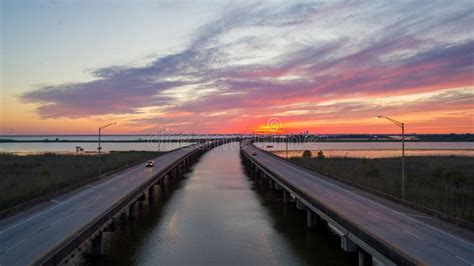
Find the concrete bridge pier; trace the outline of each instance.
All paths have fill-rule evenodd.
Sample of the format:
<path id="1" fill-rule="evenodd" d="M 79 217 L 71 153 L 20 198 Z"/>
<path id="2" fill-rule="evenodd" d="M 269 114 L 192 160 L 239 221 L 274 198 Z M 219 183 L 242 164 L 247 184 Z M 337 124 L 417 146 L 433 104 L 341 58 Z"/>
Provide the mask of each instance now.
<path id="1" fill-rule="evenodd" d="M 135 219 L 137 215 L 136 204 L 136 202 L 133 202 L 129 207 L 129 219 Z"/>
<path id="2" fill-rule="evenodd" d="M 180 174 L 180 164 L 178 164 L 174 169 L 175 173 L 175 177 L 178 177 Z"/>
<path id="3" fill-rule="evenodd" d="M 271 179 L 270 177 L 271 182 L 270 187 L 272 191 L 277 191 L 277 187 L 278 185 L 276 181 Z"/>
<path id="4" fill-rule="evenodd" d="M 341 238 L 341 247 L 344 251 L 349 252 L 354 252 L 358 251 L 358 249 L 357 245 L 348 238 L 347 235 L 342 235 Z"/>
<path id="5" fill-rule="evenodd" d="M 137 200 L 137 201 L 142 202 L 146 200 L 146 193 L 145 192 L 143 193 L 142 194 Z"/>
<path id="6" fill-rule="evenodd" d="M 372 264 L 372 257 L 369 253 L 364 250 L 360 248 L 359 247 L 358 254 L 358 265 L 361 266 L 371 266 Z"/>
<path id="7" fill-rule="evenodd" d="M 182 162 L 177 166 L 178 175 L 180 175 L 184 174 L 184 166 Z"/>
<path id="8" fill-rule="evenodd" d="M 280 191 L 282 190 L 281 186 L 277 183 L 275 181 L 275 190 Z"/>
<path id="9" fill-rule="evenodd" d="M 113 221 L 105 228 L 104 232 L 115 232 L 116 230 L 116 224 L 115 220 L 111 220 Z"/>
<path id="10" fill-rule="evenodd" d="M 183 164 L 184 162 L 184 165 L 185 171 L 189 171 L 190 168 L 189 159 L 185 159 L 187 160 L 184 160 Z"/>
<path id="11" fill-rule="evenodd" d="M 172 171 L 172 175 L 171 175 L 173 179 L 177 177 L 177 168 L 173 168 Z"/>
<path id="12" fill-rule="evenodd" d="M 154 198 L 154 186 L 151 186 L 148 190 L 148 197 L 150 201 Z"/>
<path id="13" fill-rule="evenodd" d="M 316 215 L 311 209 L 307 208 L 307 227 L 308 229 L 313 228 L 317 226 L 317 222 Z"/>
<path id="14" fill-rule="evenodd" d="M 168 174 L 166 174 L 161 180 L 161 184 L 163 189 L 168 183 L 168 181 L 170 177 L 169 178 L 170 174 L 169 172 Z"/>
<path id="15" fill-rule="evenodd" d="M 341 235 L 341 247 L 344 251 L 349 252 L 358 252 L 358 265 L 361 266 L 371 266 L 372 264 L 372 255 L 358 246 L 346 235 Z"/>
<path id="16" fill-rule="evenodd" d="M 299 199 L 295 199 L 296 203 L 296 208 L 299 210 L 305 210 L 306 208 L 306 207 Z"/>
<path id="17" fill-rule="evenodd" d="M 318 228 L 325 227 L 327 224 L 327 222 L 323 219 L 318 214 L 314 212 L 309 208 L 307 208 L 307 228 L 309 229 L 314 228 Z"/>
<path id="18" fill-rule="evenodd" d="M 286 190 L 283 190 L 283 204 L 288 204 L 290 195 L 289 194 Z"/>
<path id="19" fill-rule="evenodd" d="M 101 231 L 92 241 L 92 248 L 91 246 L 93 256 L 102 256 L 103 254 L 103 234 Z"/>
<path id="20" fill-rule="evenodd" d="M 262 189 L 265 189 L 266 182 L 267 182 L 266 178 L 264 174 L 261 170 L 257 168 L 259 170 L 257 170 L 259 174 L 258 176 L 259 176 L 260 185 Z"/>
<path id="21" fill-rule="evenodd" d="M 166 194 L 166 187 L 168 183 L 167 178 L 168 180 L 168 174 L 164 176 L 160 179 L 160 184 L 159 182 L 160 188 L 160 193 L 162 194 Z"/>

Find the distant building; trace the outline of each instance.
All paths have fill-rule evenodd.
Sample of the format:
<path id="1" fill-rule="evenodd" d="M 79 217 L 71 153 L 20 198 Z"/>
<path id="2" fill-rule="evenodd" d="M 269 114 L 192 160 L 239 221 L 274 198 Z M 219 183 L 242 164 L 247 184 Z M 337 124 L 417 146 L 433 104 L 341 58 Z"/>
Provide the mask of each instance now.
<path id="1" fill-rule="evenodd" d="M 420 139 L 416 136 L 404 136 L 404 139 L 407 140 L 418 140 Z M 402 140 L 402 136 L 397 135 L 395 136 L 390 136 L 388 137 L 392 140 Z"/>

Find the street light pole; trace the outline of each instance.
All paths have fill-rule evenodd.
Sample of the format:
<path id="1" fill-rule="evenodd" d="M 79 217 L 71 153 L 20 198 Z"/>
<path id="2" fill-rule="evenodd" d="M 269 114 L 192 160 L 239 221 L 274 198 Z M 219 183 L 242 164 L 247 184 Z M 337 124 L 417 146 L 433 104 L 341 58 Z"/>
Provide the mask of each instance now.
<path id="1" fill-rule="evenodd" d="M 286 139 L 285 137 L 286 141 L 286 159 L 288 159 L 289 142 L 289 135 L 287 130 L 285 129 L 280 129 L 283 130 L 286 134 Z"/>
<path id="2" fill-rule="evenodd" d="M 405 185 L 406 181 L 405 170 L 405 144 L 404 127 L 404 123 L 401 123 L 402 135 L 402 199 L 405 200 Z"/>
<path id="3" fill-rule="evenodd" d="M 161 139 L 157 139 L 158 144 L 157 147 L 157 151 L 160 152 L 160 148 L 161 142 L 163 139 L 163 128 L 160 128 L 161 134 Z"/>
<path id="4" fill-rule="evenodd" d="M 118 123 L 111 123 L 109 124 L 108 124 L 98 128 L 98 150 L 99 168 L 99 179 L 101 176 L 101 149 L 102 151 L 101 142 L 101 135 L 102 129 L 104 129 L 109 126 L 114 125 L 118 125 Z"/>
<path id="5" fill-rule="evenodd" d="M 405 170 L 405 132 L 404 128 L 405 124 L 401 122 L 395 120 L 385 116 L 377 116 L 374 118 L 378 119 L 382 118 L 386 119 L 390 121 L 401 128 L 402 132 L 402 161 L 401 159 L 402 167 L 402 183 L 401 185 L 402 187 L 401 191 L 402 195 L 402 199 L 405 200 L 406 199 L 405 188 L 406 179 Z"/>
<path id="6" fill-rule="evenodd" d="M 159 128 L 161 133 L 161 138 L 157 139 L 158 144 L 157 147 L 158 150 L 156 151 L 160 152 L 161 150 L 161 142 L 165 141 L 164 140 L 164 131 L 168 131 L 168 128 L 159 127 L 161 128 Z"/>
<path id="7" fill-rule="evenodd" d="M 101 143 L 101 132 L 102 128 L 100 127 L 99 126 L 98 141 L 98 151 L 99 167 L 98 165 L 99 171 L 99 179 L 101 176 L 101 148 L 102 150 Z"/>

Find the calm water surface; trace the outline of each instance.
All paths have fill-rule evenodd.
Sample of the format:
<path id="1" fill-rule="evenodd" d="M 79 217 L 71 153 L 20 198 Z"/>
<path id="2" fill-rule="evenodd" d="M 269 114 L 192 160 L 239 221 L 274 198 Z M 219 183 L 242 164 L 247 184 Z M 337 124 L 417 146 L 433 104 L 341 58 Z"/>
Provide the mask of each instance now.
<path id="1" fill-rule="evenodd" d="M 280 195 L 265 188 L 249 179 L 242 168 L 237 144 L 229 144 L 217 148 L 205 154 L 189 173 L 181 181 L 176 181 L 158 192 L 159 197 L 150 203 L 140 204 L 138 220 L 121 224 L 116 233 L 107 233 L 105 250 L 108 255 L 103 258 L 86 260 L 86 264 L 103 265 L 131 264 L 144 265 L 306 265 L 324 264 L 347 265 L 356 264 L 358 258 L 339 249 L 339 238 L 327 230 L 306 231 L 305 213 L 297 210 L 292 206 L 282 206 Z"/>
<path id="2" fill-rule="evenodd" d="M 63 153 L 75 153 L 75 147 L 78 146 L 84 149 L 84 152 L 97 152 L 98 142 L 98 135 L 44 135 L 18 136 L 0 135 L 0 140 L 31 141 L 42 141 L 30 143 L 26 142 L 22 143 L 18 142 L 6 142 L 0 143 L 0 152 L 19 153 L 23 154 L 48 152 Z M 119 143 L 107 142 L 102 142 L 103 152 L 112 151 L 129 151 L 133 150 L 142 151 L 167 151 L 192 144 L 194 144 L 188 140 L 193 139 L 202 139 L 232 137 L 234 135 L 186 134 L 152 134 L 148 135 L 104 135 L 100 138 L 104 141 L 132 141 Z M 74 142 L 74 140 L 79 141 L 94 141 L 92 142 Z M 160 145 L 155 141 L 161 140 L 163 141 Z M 142 142 L 132 142 L 134 141 L 144 141 Z"/>
<path id="3" fill-rule="evenodd" d="M 85 153 L 97 151 L 98 143 L 86 142 L 81 143 L 77 142 L 47 142 L 49 143 L 41 142 L 38 143 L 0 143 L 0 152 L 18 153 L 23 154 L 48 152 L 61 153 L 75 153 L 75 147 L 78 146 L 84 149 Z M 158 144 L 159 143 L 149 143 L 145 142 L 141 143 L 135 143 L 131 142 L 127 143 L 114 143 L 106 142 L 101 144 L 102 149 L 103 152 L 116 151 L 130 151 L 134 150 L 139 151 L 168 151 L 193 144 L 188 142 L 166 142 Z"/>
<path id="4" fill-rule="evenodd" d="M 327 157 L 365 157 L 369 158 L 388 157 L 396 157 L 400 156 L 401 143 L 397 142 L 312 142 L 308 143 L 289 143 L 288 147 L 289 151 L 289 156 L 301 156 L 304 150 L 311 150 L 315 154 L 322 149 Z M 0 143 L 0 152 L 6 152 L 22 154 L 50 152 L 61 153 L 75 153 L 77 146 L 82 147 L 85 153 L 97 152 L 97 142 L 73 142 L 77 140 L 97 141 L 97 136 L 86 135 L 84 136 L 79 135 L 77 136 L 0 136 L 0 139 L 9 139 L 27 141 L 48 139 L 50 142 L 20 143 Z M 106 135 L 102 137 L 103 140 L 128 141 L 135 141 L 140 140 L 148 142 L 108 142 L 102 143 L 103 151 L 128 151 L 132 150 L 143 151 L 167 151 L 192 144 L 189 140 L 191 138 L 212 138 L 232 137 L 232 135 L 159 135 L 138 135 L 134 136 L 118 135 Z M 441 155 L 474 156 L 474 142 L 406 142 L 406 156 Z M 286 142 L 266 142 L 256 143 L 256 145 L 282 156 L 286 156 Z M 164 140 L 165 142 L 159 144 L 155 142 L 148 141 Z M 179 142 L 166 142 L 169 140 L 179 140 Z M 72 142 L 61 142 L 61 140 L 67 140 Z"/>
<path id="5" fill-rule="evenodd" d="M 397 157 L 401 156 L 401 143 L 397 142 L 315 142 L 311 143 L 288 143 L 288 156 L 301 156 L 304 150 L 311 150 L 314 157 L 320 149 L 328 157 L 360 157 L 369 158 L 392 157 Z M 474 142 L 405 142 L 405 156 L 447 156 L 451 155 L 462 156 L 474 156 Z M 255 145 L 266 150 L 273 152 L 278 155 L 284 157 L 286 156 L 286 142 L 262 142 Z"/>

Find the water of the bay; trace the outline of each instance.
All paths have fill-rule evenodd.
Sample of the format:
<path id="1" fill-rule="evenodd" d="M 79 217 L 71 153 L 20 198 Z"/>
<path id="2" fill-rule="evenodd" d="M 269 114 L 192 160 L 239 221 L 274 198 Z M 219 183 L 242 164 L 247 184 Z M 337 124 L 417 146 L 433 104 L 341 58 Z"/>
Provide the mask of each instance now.
<path id="1" fill-rule="evenodd" d="M 84 136 L 79 135 L 75 136 L 0 136 L 0 140 L 12 140 L 21 142 L 0 142 L 0 153 L 6 152 L 22 155 L 50 152 L 64 154 L 76 154 L 76 147 L 80 147 L 84 150 L 80 154 L 93 154 L 97 152 L 98 142 L 98 137 L 89 135 Z M 328 157 L 363 157 L 367 158 L 396 157 L 401 156 L 401 142 L 372 142 L 314 142 L 288 143 L 288 157 L 301 156 L 304 150 L 310 150 L 315 156 L 320 149 Z M 101 145 L 103 152 L 116 151 L 167 151 L 193 144 L 192 139 L 201 139 L 231 137 L 233 135 L 161 135 L 110 135 L 102 136 L 103 143 Z M 405 142 L 405 156 L 474 156 L 474 142 L 415 142 Z M 278 142 L 258 142 L 254 145 L 285 157 L 287 145 L 285 141 Z M 120 141 L 118 142 L 106 142 L 108 141 Z M 158 144 L 157 140 L 163 141 Z"/>
<path id="2" fill-rule="evenodd" d="M 241 164 L 237 143 L 225 145 L 212 150 L 202 156 L 189 173 L 179 180 L 175 180 L 163 188 L 156 187 L 157 196 L 153 201 L 140 203 L 138 218 L 134 221 L 121 223 L 115 233 L 106 233 L 105 242 L 105 258 L 86 260 L 86 264 L 105 265 L 129 264 L 142 265 L 351 265 L 357 262 L 356 255 L 343 252 L 339 246 L 339 237 L 327 229 L 306 230 L 306 214 L 290 205 L 283 206 L 280 195 L 264 186 L 256 183 L 247 176 Z"/>

